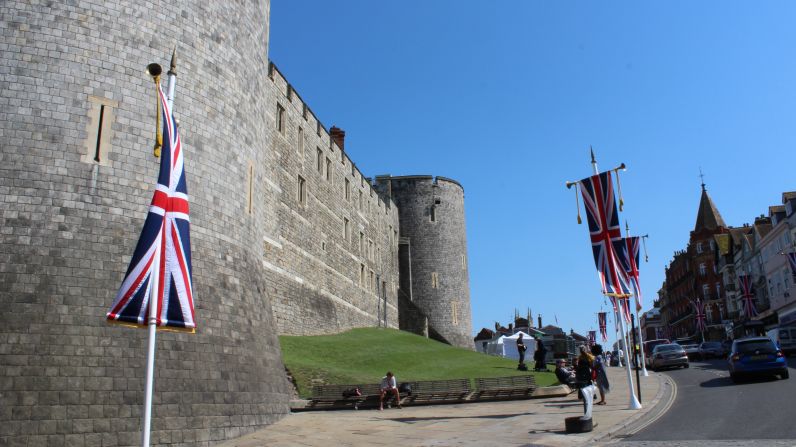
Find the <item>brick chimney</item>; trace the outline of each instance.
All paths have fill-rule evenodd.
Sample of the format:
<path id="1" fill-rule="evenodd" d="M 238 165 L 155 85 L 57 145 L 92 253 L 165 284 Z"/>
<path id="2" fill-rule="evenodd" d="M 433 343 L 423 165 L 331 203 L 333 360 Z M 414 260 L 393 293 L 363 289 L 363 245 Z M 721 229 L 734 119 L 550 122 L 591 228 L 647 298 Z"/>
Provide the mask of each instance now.
<path id="1" fill-rule="evenodd" d="M 342 150 L 344 150 L 345 131 L 333 125 L 329 131 L 330 137 L 335 144 Z"/>

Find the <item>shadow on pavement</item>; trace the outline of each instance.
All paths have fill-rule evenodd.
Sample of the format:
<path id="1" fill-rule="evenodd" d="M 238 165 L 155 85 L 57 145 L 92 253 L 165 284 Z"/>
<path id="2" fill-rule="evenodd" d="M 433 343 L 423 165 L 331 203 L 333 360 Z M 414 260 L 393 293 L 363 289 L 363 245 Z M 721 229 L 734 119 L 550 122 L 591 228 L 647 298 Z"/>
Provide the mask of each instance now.
<path id="1" fill-rule="evenodd" d="M 729 377 L 716 377 L 718 378 L 711 379 L 701 383 L 700 384 L 701 387 L 711 388 L 718 387 L 733 386 L 735 385 Z"/>
<path id="2" fill-rule="evenodd" d="M 531 412 L 527 412 L 525 413 L 499 414 L 493 415 L 471 416 L 440 416 L 416 417 L 388 418 L 389 420 L 411 424 L 416 422 L 440 420 L 467 419 L 506 419 L 519 416 L 534 415 L 537 413 Z"/>
<path id="3" fill-rule="evenodd" d="M 769 376 L 759 376 L 757 377 L 741 378 L 738 383 L 734 383 L 729 377 L 721 377 L 709 380 L 701 383 L 700 386 L 709 388 L 713 387 L 736 386 L 742 386 L 748 384 L 770 382 L 778 380 L 777 377 Z"/>

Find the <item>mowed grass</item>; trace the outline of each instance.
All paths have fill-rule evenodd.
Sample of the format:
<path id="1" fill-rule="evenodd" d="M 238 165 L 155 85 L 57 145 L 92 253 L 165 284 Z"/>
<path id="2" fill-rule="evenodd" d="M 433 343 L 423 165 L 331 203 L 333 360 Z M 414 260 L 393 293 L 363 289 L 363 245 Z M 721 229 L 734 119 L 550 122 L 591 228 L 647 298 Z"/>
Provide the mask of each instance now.
<path id="1" fill-rule="evenodd" d="M 506 359 L 451 346 L 413 334 L 393 329 L 375 328 L 361 328 L 334 335 L 314 336 L 279 336 L 284 362 L 296 381 L 300 396 L 310 397 L 312 386 L 318 384 L 344 384 L 377 383 L 389 369 L 395 374 L 399 382 L 517 375 L 534 374 L 538 386 L 547 386 L 557 382 L 553 372 L 518 371 L 516 360 Z M 532 369 L 534 363 L 526 361 Z"/>

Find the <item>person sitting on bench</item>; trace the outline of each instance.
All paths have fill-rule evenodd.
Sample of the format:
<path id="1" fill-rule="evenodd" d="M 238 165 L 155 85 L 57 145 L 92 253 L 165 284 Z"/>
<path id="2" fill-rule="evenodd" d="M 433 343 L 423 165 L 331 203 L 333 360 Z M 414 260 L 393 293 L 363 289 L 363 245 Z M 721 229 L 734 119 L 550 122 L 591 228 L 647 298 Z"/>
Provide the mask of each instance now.
<path id="1" fill-rule="evenodd" d="M 394 395 L 397 403 L 398 408 L 401 408 L 399 391 L 397 386 L 397 382 L 395 377 L 392 372 L 388 371 L 385 377 L 382 378 L 380 386 L 380 403 L 379 410 L 382 411 L 383 409 L 383 402 L 386 394 Z"/>
<path id="2" fill-rule="evenodd" d="M 555 374 L 560 383 L 572 386 L 574 386 L 575 378 L 575 373 L 570 368 L 566 367 L 566 362 L 562 359 L 556 359 L 556 365 Z"/>

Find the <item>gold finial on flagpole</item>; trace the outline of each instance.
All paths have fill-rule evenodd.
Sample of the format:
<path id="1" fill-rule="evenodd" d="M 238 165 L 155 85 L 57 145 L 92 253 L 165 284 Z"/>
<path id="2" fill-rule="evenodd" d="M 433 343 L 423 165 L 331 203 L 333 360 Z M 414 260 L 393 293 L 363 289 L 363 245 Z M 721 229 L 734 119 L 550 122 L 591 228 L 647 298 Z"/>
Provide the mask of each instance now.
<path id="1" fill-rule="evenodd" d="M 620 170 L 625 171 L 627 169 L 625 164 L 621 163 L 619 167 L 613 169 L 613 170 L 616 175 L 617 185 L 619 196 L 619 212 L 623 211 L 623 206 L 624 204 L 622 195 L 620 179 L 619 172 Z"/>
<path id="2" fill-rule="evenodd" d="M 155 158 L 160 156 L 162 145 L 161 113 L 161 100 L 158 92 L 156 89 L 156 140 L 153 150 Z M 162 72 L 162 67 L 156 63 L 152 63 L 147 66 L 146 71 L 152 78 L 157 88 L 159 89 L 160 83 L 160 79 Z"/>

